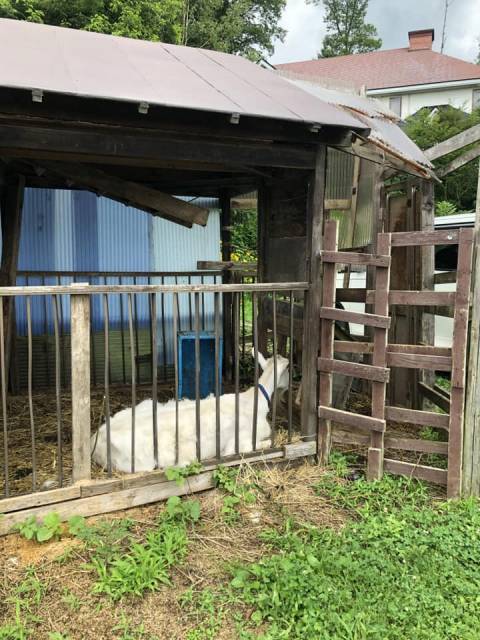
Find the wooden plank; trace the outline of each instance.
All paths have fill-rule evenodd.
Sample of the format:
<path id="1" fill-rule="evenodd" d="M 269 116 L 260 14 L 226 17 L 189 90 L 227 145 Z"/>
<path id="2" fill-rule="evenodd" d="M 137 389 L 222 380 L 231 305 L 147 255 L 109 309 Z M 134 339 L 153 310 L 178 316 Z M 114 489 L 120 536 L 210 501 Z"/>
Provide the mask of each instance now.
<path id="1" fill-rule="evenodd" d="M 434 160 L 466 146 L 480 140 L 480 124 L 478 124 L 447 139 L 448 140 L 443 141 L 424 151 L 425 156 L 430 160 Z"/>
<path id="2" fill-rule="evenodd" d="M 389 378 L 389 370 L 384 367 L 375 366 L 341 360 L 330 359 L 326 357 L 320 357 L 318 360 L 318 368 L 320 372 L 341 374 L 362 379 L 380 382 L 388 382 Z"/>
<path id="3" fill-rule="evenodd" d="M 404 353 L 424 355 L 438 356 L 451 357 L 452 353 L 451 348 L 445 347 L 439 347 L 432 345 L 419 345 L 397 344 L 389 343 L 386 350 L 391 353 Z"/>
<path id="4" fill-rule="evenodd" d="M 313 441 L 308 442 L 297 442 L 285 445 L 284 448 L 284 457 L 289 460 L 315 455 L 317 452 L 317 444 Z"/>
<path id="5" fill-rule="evenodd" d="M 480 404 L 479 400 L 480 394 L 480 163 L 479 161 L 476 206 L 476 214 L 474 236 L 474 247 L 472 285 L 472 307 L 470 327 L 468 371 L 466 387 L 465 417 L 464 430 L 464 454 L 462 495 L 480 496 L 480 466 L 478 462 L 480 458 Z"/>
<path id="6" fill-rule="evenodd" d="M 382 420 L 368 416 L 353 413 L 320 405 L 318 411 L 320 417 L 329 420 L 334 421 L 339 424 L 363 430 L 368 430 L 385 431 L 385 420 Z"/>
<path id="7" fill-rule="evenodd" d="M 318 383 L 316 365 L 316 361 L 320 348 L 320 335 L 319 310 L 321 306 L 323 283 L 320 256 L 323 240 L 325 187 L 326 183 L 327 150 L 325 145 L 319 145 L 316 152 L 315 169 L 311 176 L 308 195 L 308 200 L 306 216 L 306 235 L 307 239 L 306 252 L 307 267 L 306 271 L 310 286 L 309 291 L 305 294 L 303 333 L 303 345 L 309 345 L 304 350 L 302 361 L 301 428 L 304 439 L 314 440 L 317 435 L 319 427 L 317 414 L 318 394 Z"/>
<path id="8" fill-rule="evenodd" d="M 334 442 L 346 445 L 364 446 L 368 446 L 370 443 L 370 436 L 368 433 L 364 433 L 353 431 L 347 431 L 340 428 L 336 425 L 333 425 L 332 430 L 332 438 L 333 442 Z"/>
<path id="9" fill-rule="evenodd" d="M 179 487 L 175 481 L 158 483 L 150 486 L 135 487 L 112 493 L 107 493 L 95 496 L 62 502 L 56 504 L 54 510 L 60 516 L 61 520 L 66 520 L 74 515 L 90 516 L 109 513 L 164 500 L 172 496 L 180 496 L 213 488 L 214 484 L 212 472 L 208 472 L 187 478 L 185 484 Z M 8 534 L 14 525 L 32 516 L 42 519 L 53 510 L 51 505 L 45 505 L 34 508 L 26 509 L 6 514 L 4 518 L 0 519 L 0 535 Z"/>
<path id="10" fill-rule="evenodd" d="M 90 395 L 90 301 L 88 295 L 75 295 L 76 284 L 71 286 L 71 383 L 72 421 L 73 482 L 91 478 L 90 438 L 91 434 Z"/>
<path id="11" fill-rule="evenodd" d="M 429 441 L 420 439 L 389 436 L 385 436 L 385 448 L 433 454 L 437 454 L 448 455 L 448 442 L 443 442 Z"/>
<path id="12" fill-rule="evenodd" d="M 260 282 L 247 284 L 196 284 L 146 285 L 77 285 L 76 293 L 92 295 L 104 293 L 160 293 L 217 292 L 243 292 L 301 291 L 306 291 L 309 287 L 309 282 L 297 282 L 265 283 Z M 28 286 L 0 287 L 0 296 L 15 296 L 55 294 L 62 295 L 71 293 L 70 285 L 55 285 L 53 286 Z"/>
<path id="13" fill-rule="evenodd" d="M 155 215 L 186 226 L 190 227 L 194 224 L 205 226 L 208 220 L 209 210 L 176 198 L 170 195 L 134 182 L 121 179 L 96 169 L 80 164 L 58 163 L 49 162 L 44 164 L 50 171 L 67 179 L 75 185 L 92 191 L 100 195 L 106 196 L 151 213 Z"/>
<path id="14" fill-rule="evenodd" d="M 419 389 L 423 396 L 431 402 L 436 405 L 440 408 L 448 413 L 450 410 L 450 402 L 448 398 L 437 390 L 429 386 L 422 382 L 419 382 Z"/>
<path id="15" fill-rule="evenodd" d="M 388 267 L 390 264 L 390 256 L 380 255 L 376 255 L 365 253 L 359 253 L 344 251 L 321 251 L 321 258 L 323 262 L 330 262 L 342 264 L 375 266 L 384 267 Z"/>
<path id="16" fill-rule="evenodd" d="M 459 230 L 459 239 L 457 273 L 456 301 L 454 321 L 452 356 L 453 361 L 451 379 L 450 410 L 448 473 L 447 495 L 452 498 L 458 497 L 461 493 L 463 450 L 463 436 L 466 363 L 470 296 L 471 292 L 471 275 L 474 237 L 473 230 L 464 228 Z"/>
<path id="17" fill-rule="evenodd" d="M 322 303 L 323 307 L 331 308 L 335 307 L 336 279 L 336 266 L 332 263 L 323 263 L 323 282 Z M 329 458 L 331 446 L 331 423 L 328 418 L 319 414 L 318 441 L 319 458 L 321 463 L 326 464 Z M 334 354 L 333 347 L 335 330 L 333 321 L 322 321 L 321 325 L 320 348 L 321 357 L 331 363 Z M 319 377 L 319 405 L 331 406 L 333 394 L 333 380 L 330 372 L 322 372 Z M 325 230 L 324 245 L 327 250 L 331 251 L 335 250 L 337 242 L 337 221 L 330 220 L 325 223 Z"/>
<path id="18" fill-rule="evenodd" d="M 335 340 L 334 345 L 334 351 L 337 353 L 347 353 L 368 354 L 373 353 L 373 342 L 349 341 Z"/>
<path id="19" fill-rule="evenodd" d="M 377 251 L 389 257 L 389 268 L 377 268 L 375 275 L 375 286 L 376 290 L 374 312 L 379 315 L 388 316 L 389 312 L 390 260 L 391 254 L 391 233 L 379 233 L 377 239 Z M 383 475 L 384 441 L 383 432 L 372 432 L 370 445 L 368 451 L 367 478 L 371 480 L 380 479 Z M 377 368 L 385 368 L 387 363 L 387 352 L 388 334 L 386 329 L 375 327 L 374 332 L 374 346 L 372 360 L 373 366 Z M 386 381 L 372 381 L 372 405 L 371 414 L 375 419 L 385 420 Z M 379 207 L 383 207 L 385 195 L 381 187 L 379 195 L 380 200 Z"/>
<path id="20" fill-rule="evenodd" d="M 396 305 L 421 306 L 446 306 L 455 304 L 455 292 L 419 291 L 400 291 L 396 290 L 389 293 L 389 305 Z M 375 302 L 375 291 L 367 291 L 366 302 L 370 304 Z"/>
<path id="21" fill-rule="evenodd" d="M 336 288 L 336 301 L 341 302 L 351 302 L 366 303 L 366 296 L 367 292 L 365 288 Z"/>
<path id="22" fill-rule="evenodd" d="M 447 471 L 442 469 L 421 465 L 390 459 L 384 459 L 384 470 L 395 475 L 401 475 L 406 477 L 419 479 L 436 484 L 445 485 L 447 484 Z"/>
<path id="23" fill-rule="evenodd" d="M 387 356 L 387 365 L 390 367 L 397 367 L 411 369 L 424 369 L 442 371 L 448 371 L 452 370 L 452 358 L 443 356 L 413 354 L 405 353 L 395 353 L 389 352 Z"/>
<path id="24" fill-rule="evenodd" d="M 459 231 L 455 229 L 454 230 L 422 231 L 410 232 L 398 232 L 392 233 L 392 246 L 398 247 L 403 246 L 442 245 L 447 245 L 458 244 Z"/>
<path id="25" fill-rule="evenodd" d="M 385 414 L 386 420 L 390 421 L 406 423 L 417 425 L 424 425 L 448 430 L 449 426 L 449 415 L 426 411 L 415 410 L 399 407 L 385 406 Z"/>
<path id="26" fill-rule="evenodd" d="M 389 328 L 390 324 L 390 319 L 388 316 L 384 316 L 373 314 L 356 312 L 333 308 L 329 308 L 322 306 L 320 310 L 320 317 L 326 319 L 336 321 L 342 321 L 367 325 L 373 327 Z"/>
<path id="27" fill-rule="evenodd" d="M 451 271 L 447 272 L 438 273 L 434 274 L 434 284 L 445 284 L 456 283 L 457 275 L 456 271 Z"/>
<path id="28" fill-rule="evenodd" d="M 58 502 L 62 502 L 81 497 L 81 488 L 78 484 L 72 486 L 66 487 L 17 496 L 0 500 L 0 513 L 3 514 L 44 505 L 53 505 Z"/>
<path id="29" fill-rule="evenodd" d="M 475 147 L 468 150 L 461 155 L 454 159 L 446 165 L 439 167 L 436 170 L 437 175 L 442 178 L 446 176 L 456 170 L 462 167 L 480 156 L 480 145 Z"/>
<path id="30" fill-rule="evenodd" d="M 44 159 L 65 160 L 71 162 L 114 162 L 129 165 L 135 162 L 143 164 L 171 161 L 181 161 L 218 163 L 228 165 L 278 167 L 305 169 L 312 169 L 315 165 L 315 152 L 297 144 L 243 141 L 229 141 L 204 138 L 170 137 L 148 129 L 135 133 L 119 128 L 114 131 L 110 128 L 98 126 L 69 128 L 64 126 L 60 128 L 23 125 L 8 125 L 0 124 L 0 149 L 4 155 L 25 157 L 32 156 L 37 160 Z"/>
<path id="31" fill-rule="evenodd" d="M 351 204 L 351 199 L 325 199 L 324 204 L 324 210 L 350 210 Z"/>

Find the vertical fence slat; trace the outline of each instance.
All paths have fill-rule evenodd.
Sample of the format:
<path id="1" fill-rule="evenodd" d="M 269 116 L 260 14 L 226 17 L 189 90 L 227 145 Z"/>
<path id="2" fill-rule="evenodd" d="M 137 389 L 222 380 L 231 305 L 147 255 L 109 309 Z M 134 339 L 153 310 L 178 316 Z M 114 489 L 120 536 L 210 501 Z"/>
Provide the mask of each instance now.
<path id="1" fill-rule="evenodd" d="M 152 293 L 150 296 L 150 316 L 151 338 L 152 364 L 152 418 L 153 422 L 152 426 L 153 432 L 153 446 L 154 452 L 155 468 L 159 467 L 158 452 L 158 416 L 157 412 L 158 394 L 157 373 L 158 359 L 157 332 L 157 303 L 156 294 Z"/>
<path id="2" fill-rule="evenodd" d="M 293 298 L 293 291 L 290 291 L 289 300 L 289 377 L 288 400 L 288 442 L 292 442 L 293 422 L 293 345 L 293 328 L 294 324 L 293 322 L 294 318 L 293 311 L 294 313 Z"/>
<path id="3" fill-rule="evenodd" d="M 179 382 L 178 359 L 178 304 L 176 299 L 179 293 L 173 293 L 173 340 L 174 362 L 174 381 L 175 389 L 174 387 L 175 397 L 175 465 L 177 465 L 179 460 Z"/>
<path id="4" fill-rule="evenodd" d="M 195 297 L 195 410 L 196 432 L 196 452 L 197 460 L 201 461 L 201 426 L 200 403 L 200 338 L 199 334 L 200 330 L 200 304 L 199 293 L 195 292 Z"/>
<path id="5" fill-rule="evenodd" d="M 276 293 L 273 291 L 272 304 L 272 332 L 273 330 L 272 342 L 274 369 L 274 387 L 272 411 L 272 420 L 271 443 L 272 448 L 275 442 L 276 434 L 277 403 L 277 394 L 278 374 L 277 367 L 278 369 L 277 357 L 278 353 L 277 336 L 277 327 L 276 304 Z"/>
<path id="6" fill-rule="evenodd" d="M 32 462 L 32 490 L 35 491 L 37 483 L 36 456 L 36 442 L 35 425 L 33 403 L 33 354 L 32 333 L 31 296 L 26 296 L 26 303 L 27 331 L 27 348 L 28 352 L 27 357 L 28 362 L 27 367 L 27 385 L 29 412 L 31 436 Z"/>
<path id="7" fill-rule="evenodd" d="M 60 339 L 59 314 L 59 302 L 57 296 L 53 294 L 52 298 L 54 329 L 55 353 L 55 385 L 56 407 L 57 435 L 57 453 L 58 479 L 59 487 L 63 486 L 63 456 L 62 427 L 61 387 L 61 362 Z M 73 339 L 72 341 L 72 359 L 73 357 Z M 73 391 L 72 393 L 72 408 L 73 406 Z M 72 391 L 73 389 L 73 378 L 72 380 Z"/>
<path id="8" fill-rule="evenodd" d="M 257 433 L 258 413 L 259 371 L 258 348 L 258 322 L 257 295 L 254 291 L 252 294 L 252 316 L 253 338 L 254 366 L 254 390 L 252 423 L 252 448 L 255 452 L 257 448 Z"/>
<path id="9" fill-rule="evenodd" d="M 161 296 L 161 321 L 162 343 L 162 354 L 163 372 L 163 376 L 164 382 L 167 378 L 167 346 L 166 335 L 165 312 L 165 295 L 162 291 Z M 162 286 L 164 283 L 164 277 L 162 277 L 161 282 Z M 176 335 L 174 332 L 174 343 L 176 340 Z"/>
<path id="10" fill-rule="evenodd" d="M 240 358 L 239 347 L 239 327 L 240 317 L 239 319 L 240 310 L 239 306 L 240 302 L 240 293 L 234 293 L 234 322 L 235 344 L 236 345 L 234 361 L 234 375 L 235 397 L 235 453 L 239 454 L 239 375 L 240 369 L 239 362 Z"/>
<path id="11" fill-rule="evenodd" d="M 0 298 L 0 357 L 1 379 L 2 405 L 3 429 L 4 468 L 4 493 L 7 498 L 10 494 L 9 469 L 8 432 L 7 415 L 7 388 L 6 369 L 4 316 L 4 299 L 2 295 Z"/>
<path id="12" fill-rule="evenodd" d="M 76 286 L 86 286 L 81 284 L 71 284 L 72 292 L 70 301 L 71 315 L 71 364 L 72 386 L 72 441 L 73 463 L 73 481 L 89 480 L 91 475 L 90 438 L 91 433 L 90 390 L 90 373 L 91 369 L 90 356 L 90 300 L 88 295 L 75 295 L 73 292 Z"/>
<path id="13" fill-rule="evenodd" d="M 107 455 L 107 472 L 109 478 L 112 474 L 111 453 L 110 403 L 110 361 L 109 338 L 109 317 L 108 294 L 104 294 L 103 298 L 104 318 L 104 372 L 105 410 L 106 439 Z"/>
<path id="14" fill-rule="evenodd" d="M 215 417 L 216 431 L 216 456 L 219 460 L 221 453 L 221 435 L 220 412 L 220 373 L 219 369 L 220 365 L 220 294 L 217 292 L 214 293 L 214 323 L 215 345 L 215 409 L 216 413 Z"/>
<path id="15" fill-rule="evenodd" d="M 133 304 L 132 295 L 134 294 L 128 293 L 128 315 L 129 333 L 131 357 L 131 389 L 132 407 L 131 416 L 132 414 L 131 423 L 131 472 L 135 473 L 135 433 L 136 393 L 136 364 L 135 341 L 135 336 L 133 314 Z"/>

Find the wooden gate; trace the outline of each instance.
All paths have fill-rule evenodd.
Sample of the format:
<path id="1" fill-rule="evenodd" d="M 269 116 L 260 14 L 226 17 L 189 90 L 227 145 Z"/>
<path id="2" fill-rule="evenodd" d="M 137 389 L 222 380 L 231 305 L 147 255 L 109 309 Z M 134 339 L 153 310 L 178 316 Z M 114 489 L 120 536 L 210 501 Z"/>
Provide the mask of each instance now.
<path id="1" fill-rule="evenodd" d="M 411 476 L 446 485 L 449 497 L 459 496 L 461 489 L 461 481 L 466 358 L 473 243 L 473 229 L 438 231 L 384 233 L 378 234 L 377 255 L 336 251 L 337 222 L 327 221 L 325 227 L 324 248 L 322 252 L 323 272 L 323 296 L 321 312 L 321 338 L 319 364 L 319 453 L 322 460 L 327 460 L 332 438 L 331 423 L 347 427 L 352 433 L 351 443 L 368 444 L 367 475 L 369 479 L 381 478 L 384 469 L 392 473 Z M 390 291 L 390 275 L 391 247 L 444 245 L 458 243 L 458 258 L 456 292 L 417 291 Z M 454 327 L 452 349 L 426 345 L 392 344 L 388 342 L 388 330 L 390 326 L 389 305 L 413 305 L 421 307 L 454 306 Z M 448 409 L 448 414 L 386 405 L 386 387 L 391 367 L 398 367 L 451 372 L 451 393 L 449 399 L 443 397 L 437 404 L 441 410 Z M 335 309 L 336 263 L 372 266 L 375 270 L 375 291 L 365 291 L 365 302 L 374 305 L 374 314 Z M 371 415 L 367 416 L 332 408 L 332 376 L 335 372 L 371 381 Z M 445 429 L 448 433 L 448 442 L 434 442 L 420 438 L 388 436 L 387 425 L 389 421 Z M 385 448 L 398 450 L 445 454 L 448 458 L 448 468 L 444 469 L 385 458 Z M 334 324 L 336 320 L 359 323 L 373 328 L 373 342 L 334 341 Z M 352 353 L 371 354 L 371 365 L 335 360 L 334 353 Z"/>

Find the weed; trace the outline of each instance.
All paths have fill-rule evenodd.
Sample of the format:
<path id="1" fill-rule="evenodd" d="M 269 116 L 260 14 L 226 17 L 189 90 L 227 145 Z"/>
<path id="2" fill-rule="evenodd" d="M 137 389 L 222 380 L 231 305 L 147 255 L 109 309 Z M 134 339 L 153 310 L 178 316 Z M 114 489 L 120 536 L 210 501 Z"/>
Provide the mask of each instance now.
<path id="1" fill-rule="evenodd" d="M 82 607 L 83 603 L 74 593 L 69 590 L 70 589 L 65 588 L 62 595 L 61 599 L 63 603 L 67 606 L 73 611 L 78 611 Z"/>
<path id="2" fill-rule="evenodd" d="M 408 638 L 419 640 L 473 640 L 478 637 L 478 617 L 480 609 L 480 547 L 476 543 L 480 522 L 480 504 L 474 500 L 428 504 L 428 493 L 419 483 L 387 477 L 376 483 L 333 483 L 319 489 L 356 514 L 357 518 L 349 522 L 340 532 L 287 522 L 284 530 L 265 533 L 274 553 L 256 562 L 236 569 L 231 585 L 240 602 L 254 609 L 250 619 L 252 624 L 267 623 L 262 640 L 299 640 L 305 638 L 327 638 L 333 640 L 397 640 Z"/>
<path id="3" fill-rule="evenodd" d="M 218 596 L 208 589 L 196 591 L 192 588 L 186 591 L 180 598 L 180 604 L 183 609 L 187 611 L 189 617 L 194 620 L 195 626 L 188 630 L 184 640 L 215 640 L 223 622 L 223 612 L 217 609 Z"/>
<path id="4" fill-rule="evenodd" d="M 134 542 L 126 554 L 117 552 L 107 560 L 94 555 L 91 560 L 91 566 L 97 571 L 97 581 L 94 587 L 94 593 L 107 595 L 114 600 L 118 600 L 127 595 L 141 596 L 147 590 L 155 591 L 162 585 L 170 584 L 170 568 L 183 560 L 187 552 L 188 541 L 187 536 L 187 524 L 196 522 L 200 515 L 200 503 L 195 500 L 183 501 L 177 497 L 172 497 L 167 502 L 166 510 L 161 515 L 157 527 L 148 532 L 144 543 Z"/>
<path id="5" fill-rule="evenodd" d="M 48 635 L 48 640 L 70 640 L 70 638 L 67 634 L 59 632 L 50 632 Z"/>
<path id="6" fill-rule="evenodd" d="M 187 477 L 198 474 L 202 471 L 203 467 L 201 463 L 195 461 L 184 467 L 171 467 L 165 469 L 165 475 L 169 481 L 175 481 L 178 486 L 182 487 L 184 484 Z"/>
<path id="7" fill-rule="evenodd" d="M 107 520 L 102 520 L 92 525 L 82 524 L 78 522 L 70 530 L 71 532 L 75 531 L 76 537 L 83 541 L 87 550 L 91 552 L 98 560 L 108 562 L 122 552 L 132 541 L 132 535 L 131 530 L 134 524 L 133 520 L 126 518 L 121 519 Z"/>
<path id="8" fill-rule="evenodd" d="M 117 636 L 118 640 L 141 640 L 148 637 L 143 624 L 134 627 L 126 615 L 122 611 L 121 616 L 121 621 L 114 627 L 113 627 L 112 631 L 121 633 Z M 155 639 L 150 636 L 150 640 L 154 640 Z"/>
<path id="9" fill-rule="evenodd" d="M 22 618 L 20 601 L 15 602 L 15 618 L 14 622 L 0 626 L 0 640 L 27 640 L 30 636 L 31 630 L 26 627 L 26 622 Z"/>
<path id="10" fill-rule="evenodd" d="M 15 526 L 14 529 L 19 532 L 21 536 L 29 540 L 34 540 L 40 543 L 45 542 L 53 538 L 59 538 L 62 532 L 60 516 L 55 511 L 46 515 L 43 521 L 38 522 L 35 516 L 31 516 L 24 521 Z"/>
<path id="11" fill-rule="evenodd" d="M 240 502 L 240 498 L 234 495 L 228 495 L 223 498 L 222 503 L 221 513 L 225 522 L 228 524 L 233 524 L 239 520 L 240 515 L 236 507 L 237 507 Z"/>
<path id="12" fill-rule="evenodd" d="M 231 467 L 220 465 L 213 471 L 213 478 L 216 486 L 224 490 L 228 495 L 223 498 L 221 512 L 226 522 L 230 524 L 239 521 L 240 515 L 236 508 L 241 502 L 250 504 L 256 501 L 256 496 L 252 485 L 246 485 L 241 481 L 239 468 Z"/>

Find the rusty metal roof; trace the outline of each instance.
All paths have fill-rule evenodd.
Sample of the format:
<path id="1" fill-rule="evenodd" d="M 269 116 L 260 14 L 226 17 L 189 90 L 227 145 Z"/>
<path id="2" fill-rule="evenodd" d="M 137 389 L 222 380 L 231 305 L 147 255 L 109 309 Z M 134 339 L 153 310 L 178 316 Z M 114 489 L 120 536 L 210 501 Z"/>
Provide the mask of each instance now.
<path id="1" fill-rule="evenodd" d="M 350 129 L 365 129 L 364 125 L 351 115 L 290 83 L 272 71 L 264 69 L 241 57 L 207 50 L 151 42 L 7 19 L 0 19 L 0 87 L 44 91 L 90 98 L 98 98 L 231 114 L 346 127 Z"/>
<path id="2" fill-rule="evenodd" d="M 401 121 L 397 116 L 377 100 L 352 93 L 326 88 L 317 81 L 280 70 L 281 75 L 285 77 L 293 84 L 311 93 L 323 101 L 340 108 L 358 119 L 370 133 L 366 139 L 372 149 L 375 147 L 379 162 L 386 160 L 393 166 L 402 170 L 406 170 L 405 164 L 412 171 L 426 177 L 433 175 L 433 166 L 424 153 L 404 132 L 399 125 Z"/>

